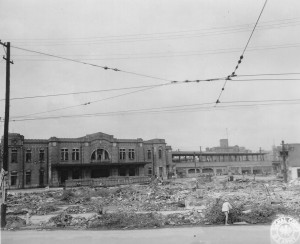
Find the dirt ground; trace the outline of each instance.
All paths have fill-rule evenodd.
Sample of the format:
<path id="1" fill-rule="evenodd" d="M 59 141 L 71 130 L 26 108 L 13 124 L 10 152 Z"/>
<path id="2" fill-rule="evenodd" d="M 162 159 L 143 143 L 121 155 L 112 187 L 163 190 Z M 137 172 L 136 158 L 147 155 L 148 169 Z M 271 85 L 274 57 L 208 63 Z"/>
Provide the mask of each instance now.
<path id="1" fill-rule="evenodd" d="M 10 190 L 8 194 L 7 229 L 53 229 L 57 228 L 78 229 L 131 229 L 156 228 L 172 226 L 195 225 L 223 224 L 225 218 L 221 210 L 223 202 L 227 198 L 233 207 L 230 216 L 230 223 L 248 223 L 252 224 L 269 223 L 279 215 L 290 215 L 299 220 L 300 208 L 300 188 L 299 181 L 294 181 L 287 184 L 283 183 L 281 179 L 277 179 L 273 176 L 246 176 L 235 176 L 233 181 L 228 181 L 226 176 L 218 176 L 211 179 L 206 177 L 182 179 L 176 179 L 162 182 L 156 181 L 146 185 L 127 185 L 105 188 L 106 187 L 97 188 L 79 187 L 65 190 L 61 188 L 14 190 Z"/>

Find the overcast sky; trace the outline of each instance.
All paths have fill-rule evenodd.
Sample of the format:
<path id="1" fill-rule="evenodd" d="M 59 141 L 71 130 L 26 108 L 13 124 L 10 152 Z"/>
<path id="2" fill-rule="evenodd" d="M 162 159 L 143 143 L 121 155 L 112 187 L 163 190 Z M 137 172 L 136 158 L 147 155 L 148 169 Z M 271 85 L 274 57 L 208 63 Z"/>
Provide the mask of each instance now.
<path id="1" fill-rule="evenodd" d="M 11 66 L 11 98 L 89 91 L 167 84 L 174 80 L 179 81 L 225 77 L 233 71 L 245 46 L 265 0 L 179 0 L 88 0 L 82 1 L 42 0 L 0 0 L 0 39 L 4 42 L 12 42 L 11 57 L 15 64 Z M 252 106 L 256 100 L 258 104 L 267 104 L 266 100 L 300 99 L 300 80 L 286 80 L 300 78 L 300 75 L 244 76 L 234 78 L 245 81 L 228 81 L 217 107 L 213 105 L 220 93 L 225 80 L 218 81 L 165 85 L 138 92 L 141 88 L 62 96 L 15 100 L 11 100 L 11 118 L 16 120 L 25 115 L 30 118 L 103 113 L 102 116 L 63 118 L 10 122 L 10 132 L 20 133 L 27 138 L 78 137 L 97 132 L 101 132 L 113 135 L 117 138 L 163 138 L 175 150 L 196 150 L 219 145 L 219 139 L 229 137 L 229 145 L 241 145 L 256 151 L 261 147 L 267 150 L 274 144 L 279 145 L 283 139 L 288 143 L 300 142 L 300 123 L 299 102 L 281 102 L 277 104 Z M 300 2 L 296 0 L 269 0 L 262 15 L 237 72 L 238 75 L 259 74 L 300 73 Z M 125 71 L 156 77 L 160 79 L 113 71 L 16 49 L 15 47 L 23 48 L 119 69 Z M 0 62 L 0 100 L 5 98 L 5 60 Z M 4 100 L 0 104 L 0 117 L 4 117 Z M 184 107 L 180 106 L 206 103 L 212 104 Z M 140 110 L 134 113 L 120 113 L 120 111 Z M 0 48 L 1 56 L 5 55 L 5 50 Z M 166 112 L 156 110 L 165 107 Z M 0 128 L 3 133 L 3 120 Z M 92 104 L 78 106 L 88 102 Z M 75 107 L 58 110 L 70 106 Z"/>

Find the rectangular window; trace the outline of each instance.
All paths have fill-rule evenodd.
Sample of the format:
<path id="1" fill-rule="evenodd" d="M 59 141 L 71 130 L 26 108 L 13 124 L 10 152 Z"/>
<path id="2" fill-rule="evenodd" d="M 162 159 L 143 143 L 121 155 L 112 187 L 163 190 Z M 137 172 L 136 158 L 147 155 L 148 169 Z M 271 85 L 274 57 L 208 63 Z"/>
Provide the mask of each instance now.
<path id="1" fill-rule="evenodd" d="M 119 152 L 119 159 L 121 160 L 125 160 L 126 158 L 126 156 L 125 149 L 120 149 Z"/>
<path id="2" fill-rule="evenodd" d="M 134 160 L 135 158 L 135 153 L 134 149 L 129 149 L 129 158 L 130 160 Z"/>
<path id="3" fill-rule="evenodd" d="M 147 153 L 147 157 L 149 161 L 152 157 L 152 153 L 151 150 L 148 150 Z"/>
<path id="4" fill-rule="evenodd" d="M 148 169 L 148 175 L 152 175 L 152 168 L 150 166 Z"/>
<path id="5" fill-rule="evenodd" d="M 45 150 L 44 149 L 40 149 L 39 152 L 39 162 L 44 162 L 45 160 Z"/>
<path id="6" fill-rule="evenodd" d="M 61 149 L 61 161 L 68 161 L 68 149 Z"/>
<path id="7" fill-rule="evenodd" d="M 79 159 L 79 149 L 74 148 L 73 150 L 72 148 L 72 160 L 74 161 L 78 161 Z"/>
<path id="8" fill-rule="evenodd" d="M 16 186 L 17 184 L 17 172 L 13 171 L 11 173 L 11 186 Z"/>
<path id="9" fill-rule="evenodd" d="M 11 163 L 18 163 L 17 156 L 17 149 L 12 149 L 11 156 Z"/>
<path id="10" fill-rule="evenodd" d="M 158 154 L 160 160 L 161 158 L 162 160 L 162 149 L 159 149 L 158 153 L 159 155 Z"/>
<path id="11" fill-rule="evenodd" d="M 25 183 L 26 185 L 30 185 L 31 183 L 31 171 L 26 171 Z"/>
<path id="12" fill-rule="evenodd" d="M 31 149 L 27 149 L 25 155 L 25 161 L 28 163 L 30 163 L 32 159 L 32 153 Z"/>

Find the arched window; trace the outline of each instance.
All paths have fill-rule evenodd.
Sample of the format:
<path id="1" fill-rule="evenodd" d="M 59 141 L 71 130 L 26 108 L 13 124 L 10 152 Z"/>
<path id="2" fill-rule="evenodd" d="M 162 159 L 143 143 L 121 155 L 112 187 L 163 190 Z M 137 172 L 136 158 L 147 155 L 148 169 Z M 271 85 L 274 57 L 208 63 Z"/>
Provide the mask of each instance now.
<path id="1" fill-rule="evenodd" d="M 109 153 L 104 149 L 98 149 L 94 151 L 93 152 L 91 156 L 91 160 L 98 160 L 96 161 L 100 160 L 99 161 L 107 160 L 111 159 L 109 157 Z"/>

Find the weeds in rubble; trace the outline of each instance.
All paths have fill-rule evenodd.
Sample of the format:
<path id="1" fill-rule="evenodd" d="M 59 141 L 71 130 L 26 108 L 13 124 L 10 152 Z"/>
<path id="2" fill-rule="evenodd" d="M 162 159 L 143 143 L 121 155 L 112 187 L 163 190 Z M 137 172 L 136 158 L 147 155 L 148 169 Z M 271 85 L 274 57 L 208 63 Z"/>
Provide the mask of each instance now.
<path id="1" fill-rule="evenodd" d="M 206 209 L 204 213 L 205 215 L 205 222 L 211 224 L 224 224 L 225 222 L 225 216 L 223 212 L 222 211 L 222 207 L 223 201 L 220 199 L 216 199 L 214 203 L 213 203 Z M 242 214 L 242 211 L 241 206 L 233 206 L 235 207 L 231 210 L 230 211 L 229 218 L 229 222 L 233 223 L 235 222 L 239 222 Z"/>
<path id="2" fill-rule="evenodd" d="M 60 201 L 61 199 L 61 201 L 70 202 L 71 199 L 75 197 L 75 196 L 74 192 L 70 189 L 66 190 L 64 190 L 62 194 Z"/>
<path id="3" fill-rule="evenodd" d="M 90 222 L 88 227 L 91 228 L 104 228 L 111 229 L 134 228 L 144 228 L 159 227 L 163 225 L 163 221 L 161 220 L 160 215 L 154 214 L 153 213 L 141 214 L 129 213 L 122 212 L 118 213 L 106 213 Z"/>
<path id="4" fill-rule="evenodd" d="M 244 221 L 248 223 L 254 224 L 261 223 L 269 223 L 273 221 L 277 216 L 279 214 L 289 214 L 289 209 L 285 208 L 281 206 L 278 206 L 267 203 L 256 203 L 251 206 L 251 212 L 247 214 L 242 215 L 241 218 Z"/>

